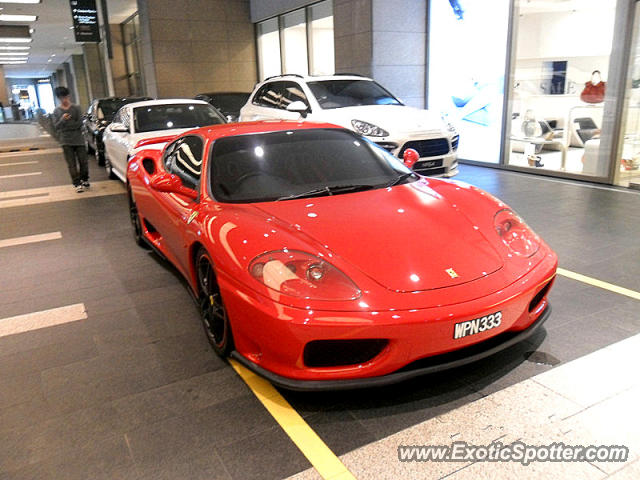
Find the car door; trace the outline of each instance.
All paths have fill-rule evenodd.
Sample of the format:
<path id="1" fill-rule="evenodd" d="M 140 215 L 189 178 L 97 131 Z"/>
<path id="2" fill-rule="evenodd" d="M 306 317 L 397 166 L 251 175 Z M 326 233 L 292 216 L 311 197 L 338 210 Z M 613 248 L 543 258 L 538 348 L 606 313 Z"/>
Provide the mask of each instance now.
<path id="1" fill-rule="evenodd" d="M 154 226 L 162 236 L 164 245 L 168 254 L 182 272 L 188 272 L 188 259 L 184 253 L 187 246 L 186 235 L 187 226 L 196 218 L 199 213 L 200 203 L 182 195 L 154 191 L 155 200 L 161 204 L 161 218 L 157 218 Z M 178 139 L 166 149 L 162 162 L 165 170 L 180 177 L 185 187 L 200 191 L 200 182 L 205 144 L 203 138 L 197 135 L 190 135 Z"/>
<path id="2" fill-rule="evenodd" d="M 290 112 L 286 110 L 287 106 L 294 102 L 299 101 L 303 102 L 307 107 L 308 111 L 307 113 L 311 113 L 310 105 L 301 85 L 297 82 L 291 81 L 284 81 L 282 87 L 282 95 L 279 107 L 282 111 L 280 119 L 289 120 L 298 120 L 306 118 L 306 113 L 303 117 L 299 112 Z"/>
<path id="3" fill-rule="evenodd" d="M 110 126 L 120 122 L 127 130 L 126 132 L 115 132 L 111 129 L 111 134 L 113 135 L 112 148 L 112 153 L 109 153 L 109 159 L 114 170 L 124 178 L 126 174 L 129 153 L 131 148 L 130 142 L 131 134 L 131 125 L 129 111 L 128 107 L 122 107 L 115 116 L 119 118 L 119 122 L 114 121 Z"/>
<path id="4" fill-rule="evenodd" d="M 258 89 L 251 102 L 246 108 L 246 114 L 244 110 L 242 121 L 250 121 L 274 119 L 283 119 L 282 115 L 283 111 L 280 106 L 283 93 L 284 82 L 280 81 L 275 81 L 266 83 Z"/>

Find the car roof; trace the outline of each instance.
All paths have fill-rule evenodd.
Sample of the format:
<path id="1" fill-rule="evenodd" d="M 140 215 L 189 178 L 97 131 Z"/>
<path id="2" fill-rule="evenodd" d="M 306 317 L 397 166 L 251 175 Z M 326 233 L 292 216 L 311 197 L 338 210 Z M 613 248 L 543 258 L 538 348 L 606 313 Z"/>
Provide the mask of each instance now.
<path id="1" fill-rule="evenodd" d="M 198 100 L 185 98 L 173 98 L 169 99 L 150 100 L 131 103 L 127 104 L 126 107 L 135 108 L 141 107 L 158 105 L 177 104 L 201 104 L 208 105 L 208 103 L 202 100 Z"/>
<path id="2" fill-rule="evenodd" d="M 290 80 L 302 80 L 306 82 L 336 80 L 360 80 L 373 81 L 371 78 L 355 74 L 320 75 L 315 76 L 311 75 L 285 74 L 266 78 L 261 83 L 269 81 Z"/>
<path id="3" fill-rule="evenodd" d="M 229 95 L 250 95 L 251 92 L 231 91 L 225 91 L 223 92 L 211 92 L 199 93 L 195 96 L 210 96 Z"/>
<path id="4" fill-rule="evenodd" d="M 292 130 L 319 129 L 343 129 L 343 127 L 328 123 L 293 121 L 266 120 L 261 121 L 234 123 L 223 124 L 203 127 L 186 132 L 182 135 L 189 135 L 198 134 L 210 140 L 231 136 L 254 134 Z"/>

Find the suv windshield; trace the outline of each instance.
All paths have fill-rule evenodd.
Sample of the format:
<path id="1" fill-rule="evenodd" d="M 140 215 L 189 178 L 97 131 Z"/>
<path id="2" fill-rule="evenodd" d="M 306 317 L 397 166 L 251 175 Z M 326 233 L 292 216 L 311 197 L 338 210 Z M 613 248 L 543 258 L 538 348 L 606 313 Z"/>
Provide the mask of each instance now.
<path id="1" fill-rule="evenodd" d="M 149 97 L 142 97 L 138 98 L 117 98 L 101 100 L 98 103 L 98 108 L 102 115 L 101 119 L 111 121 L 118 110 L 123 106 L 127 104 L 140 101 L 149 100 Z"/>
<path id="2" fill-rule="evenodd" d="M 339 194 L 389 186 L 414 181 L 418 178 L 396 158 L 367 140 L 350 131 L 341 129 L 305 129 L 224 137 L 217 139 L 212 147 L 210 176 L 212 193 L 217 200 L 230 203 L 244 203 L 281 200 Z"/>
<path id="3" fill-rule="evenodd" d="M 150 105 L 134 108 L 133 114 L 134 118 L 135 133 L 144 132 L 173 129 L 192 128 L 225 123 L 225 121 L 215 109 L 207 104 L 186 104 L 179 104 Z"/>
<path id="4" fill-rule="evenodd" d="M 345 107 L 369 105 L 402 105 L 402 103 L 384 88 L 375 82 L 370 80 L 339 80 L 328 80 L 308 82 L 309 87 L 315 96 L 322 109 L 332 109 Z"/>

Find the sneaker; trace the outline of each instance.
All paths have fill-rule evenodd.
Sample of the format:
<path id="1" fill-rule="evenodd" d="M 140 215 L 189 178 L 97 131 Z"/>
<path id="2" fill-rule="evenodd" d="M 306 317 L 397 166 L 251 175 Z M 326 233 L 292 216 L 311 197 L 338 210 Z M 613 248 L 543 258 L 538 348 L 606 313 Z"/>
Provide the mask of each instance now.
<path id="1" fill-rule="evenodd" d="M 77 193 L 81 193 L 85 191 L 84 186 L 81 184 L 75 187 Z"/>
<path id="2" fill-rule="evenodd" d="M 89 189 L 90 187 L 90 185 L 89 181 L 84 181 L 83 180 L 82 185 L 85 189 Z"/>

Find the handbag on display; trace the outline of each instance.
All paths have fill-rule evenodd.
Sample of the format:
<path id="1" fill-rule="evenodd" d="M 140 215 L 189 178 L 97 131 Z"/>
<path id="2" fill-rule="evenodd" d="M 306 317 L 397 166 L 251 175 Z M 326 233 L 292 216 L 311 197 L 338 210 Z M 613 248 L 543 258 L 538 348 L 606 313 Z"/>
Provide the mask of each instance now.
<path id="1" fill-rule="evenodd" d="M 586 83 L 584 88 L 579 98 L 584 102 L 593 104 L 602 103 L 604 100 L 606 86 L 605 82 L 601 80 L 600 72 L 596 69 L 592 74 L 591 80 Z"/>

